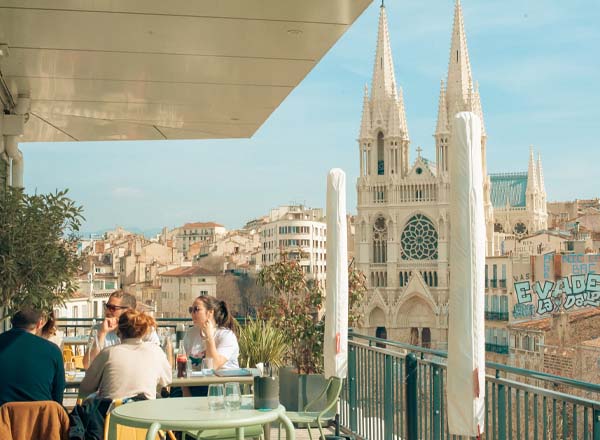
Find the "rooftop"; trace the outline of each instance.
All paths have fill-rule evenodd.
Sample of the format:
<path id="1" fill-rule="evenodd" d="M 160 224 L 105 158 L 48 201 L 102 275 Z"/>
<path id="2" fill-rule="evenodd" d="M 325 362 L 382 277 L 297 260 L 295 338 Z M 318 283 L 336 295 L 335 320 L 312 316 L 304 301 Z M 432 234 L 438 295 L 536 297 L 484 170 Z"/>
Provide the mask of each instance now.
<path id="1" fill-rule="evenodd" d="M 491 200 L 494 208 L 498 208 L 502 209 L 506 207 L 507 203 L 512 207 L 526 207 L 527 172 L 516 172 L 514 173 L 504 173 L 490 174 L 491 186 Z"/>

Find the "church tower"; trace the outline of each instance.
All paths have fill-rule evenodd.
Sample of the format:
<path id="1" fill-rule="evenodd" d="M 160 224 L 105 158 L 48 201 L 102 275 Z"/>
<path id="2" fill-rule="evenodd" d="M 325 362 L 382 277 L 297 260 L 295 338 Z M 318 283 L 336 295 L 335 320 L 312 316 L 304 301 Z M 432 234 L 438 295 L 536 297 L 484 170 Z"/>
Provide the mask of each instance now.
<path id="1" fill-rule="evenodd" d="M 446 81 L 441 83 L 435 132 L 436 156 L 434 162 L 422 156 L 419 146 L 413 163 L 409 158 L 409 137 L 402 91 L 396 84 L 385 6 L 381 5 L 371 91 L 365 86 L 359 139 L 360 173 L 357 183 L 357 208 L 355 253 L 357 266 L 367 277 L 368 291 L 366 297 L 364 326 L 370 334 L 428 347 L 444 348 L 447 340 L 450 263 L 448 258 L 450 233 L 449 216 L 450 165 L 448 158 L 452 135 L 452 118 L 459 111 L 471 111 L 483 118 L 478 90 L 473 85 L 460 2 L 455 5 L 450 57 Z M 490 246 L 493 241 L 493 213 L 485 161 L 486 134 L 483 128 L 482 135 L 483 171 L 485 176 L 484 191 Z"/>
<path id="2" fill-rule="evenodd" d="M 487 137 L 478 86 L 474 88 L 464 26 L 462 10 L 460 0 L 456 0 L 446 83 L 441 82 L 438 109 L 438 115 L 434 137 L 436 144 L 436 157 L 440 178 L 444 183 L 444 193 L 447 197 L 449 187 L 448 183 L 449 169 L 448 152 L 451 135 L 452 119 L 457 112 L 466 111 L 475 113 L 481 119 L 482 129 L 481 145 L 482 151 L 482 170 L 484 178 L 484 208 L 486 221 L 487 241 L 487 255 L 494 255 L 493 243 L 494 221 L 493 207 L 491 200 L 491 182 L 487 173 L 486 158 L 486 145 Z"/>

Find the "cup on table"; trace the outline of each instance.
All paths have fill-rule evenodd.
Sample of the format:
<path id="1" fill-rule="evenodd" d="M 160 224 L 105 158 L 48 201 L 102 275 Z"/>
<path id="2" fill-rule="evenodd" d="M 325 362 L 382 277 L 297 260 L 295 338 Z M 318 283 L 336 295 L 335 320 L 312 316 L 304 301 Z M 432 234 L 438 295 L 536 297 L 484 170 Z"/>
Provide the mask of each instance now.
<path id="1" fill-rule="evenodd" d="M 210 384 L 208 390 L 208 405 L 211 410 L 219 410 L 224 408 L 224 389 L 223 384 Z"/>
<path id="2" fill-rule="evenodd" d="M 226 409 L 231 410 L 239 410 L 241 406 L 241 398 L 240 387 L 238 382 L 229 382 L 225 384 L 225 399 L 224 404 Z"/>
<path id="3" fill-rule="evenodd" d="M 205 375 L 209 375 L 213 373 L 213 359 L 211 358 L 204 358 L 202 361 L 202 373 Z"/>
<path id="4" fill-rule="evenodd" d="M 68 380 L 74 380 L 76 375 L 77 370 L 74 361 L 69 361 L 64 363 L 65 372 L 67 381 Z"/>

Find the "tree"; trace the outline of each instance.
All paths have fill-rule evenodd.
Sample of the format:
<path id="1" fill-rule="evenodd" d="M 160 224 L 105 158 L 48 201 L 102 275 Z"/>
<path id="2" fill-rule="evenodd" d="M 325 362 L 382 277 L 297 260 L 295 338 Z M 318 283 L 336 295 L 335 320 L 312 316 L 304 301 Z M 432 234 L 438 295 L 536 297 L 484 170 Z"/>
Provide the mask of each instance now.
<path id="1" fill-rule="evenodd" d="M 297 369 L 299 373 L 320 373 L 323 369 L 324 316 L 319 319 L 320 312 L 323 305 L 323 295 L 321 286 L 316 280 L 307 280 L 301 266 L 295 261 L 290 261 L 284 260 L 263 268 L 258 275 L 258 283 L 271 289 L 271 294 L 267 299 L 261 314 L 264 318 L 269 319 L 289 337 L 289 359 Z M 366 290 L 366 279 L 363 273 L 356 269 L 352 263 L 348 269 L 348 305 L 349 311 L 348 322 L 351 327 L 359 324 L 362 317 L 362 304 Z"/>
<path id="2" fill-rule="evenodd" d="M 82 208 L 66 196 L 67 190 L 45 195 L 29 195 L 19 188 L 9 188 L 0 194 L 0 300 L 5 314 L 11 314 L 21 306 L 28 305 L 45 310 L 51 310 L 57 306 L 63 305 L 65 300 L 77 289 L 76 276 L 81 262 L 77 252 L 77 233 L 83 219 Z"/>

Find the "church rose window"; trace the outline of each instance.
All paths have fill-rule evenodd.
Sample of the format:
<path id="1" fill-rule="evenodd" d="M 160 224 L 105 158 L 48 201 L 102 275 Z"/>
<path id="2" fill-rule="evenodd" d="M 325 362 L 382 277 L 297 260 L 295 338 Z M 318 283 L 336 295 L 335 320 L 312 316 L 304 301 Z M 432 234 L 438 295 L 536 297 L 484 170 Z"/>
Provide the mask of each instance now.
<path id="1" fill-rule="evenodd" d="M 515 234 L 516 235 L 520 237 L 526 234 L 527 234 L 527 228 L 525 224 L 521 222 L 517 222 L 519 223 L 516 223 L 513 229 L 513 230 Z"/>
<path id="2" fill-rule="evenodd" d="M 433 260 L 438 258 L 437 247 L 438 249 L 438 235 L 433 224 L 428 218 L 421 214 L 417 214 L 410 219 L 401 235 L 402 253 L 402 258 L 406 260 L 410 259 L 417 260 Z"/>

